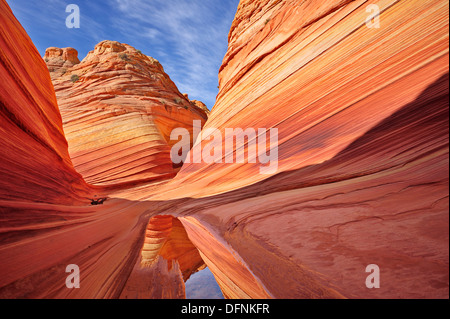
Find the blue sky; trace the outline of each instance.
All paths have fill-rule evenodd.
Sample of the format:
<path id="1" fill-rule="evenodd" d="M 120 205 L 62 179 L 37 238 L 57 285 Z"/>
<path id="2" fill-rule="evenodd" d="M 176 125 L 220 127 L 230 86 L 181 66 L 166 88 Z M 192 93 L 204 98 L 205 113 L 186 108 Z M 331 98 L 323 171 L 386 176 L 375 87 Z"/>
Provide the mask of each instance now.
<path id="1" fill-rule="evenodd" d="M 46 47 L 72 47 L 78 50 L 80 61 L 102 40 L 113 40 L 129 44 L 142 52 L 159 60 L 182 93 L 188 93 L 190 98 L 203 101 L 211 109 L 214 104 L 218 89 L 218 71 L 227 49 L 228 33 L 240 0 L 72 0 L 7 0 L 15 15 L 24 27 L 43 57 Z M 65 12 L 67 4 L 76 4 L 80 7 L 81 17 L 81 29 L 68 29 L 65 24 L 66 18 L 69 14 Z"/>
<path id="2" fill-rule="evenodd" d="M 206 268 L 192 275 L 186 282 L 186 299 L 225 299 L 218 284 L 209 268 Z"/>

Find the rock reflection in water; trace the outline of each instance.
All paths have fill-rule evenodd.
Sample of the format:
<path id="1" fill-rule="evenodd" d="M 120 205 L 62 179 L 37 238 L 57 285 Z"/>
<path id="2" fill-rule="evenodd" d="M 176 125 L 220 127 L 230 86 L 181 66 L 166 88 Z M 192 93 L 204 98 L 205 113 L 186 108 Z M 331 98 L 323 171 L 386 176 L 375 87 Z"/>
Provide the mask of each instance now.
<path id="1" fill-rule="evenodd" d="M 210 299 L 224 298 L 212 272 L 208 270 L 197 249 L 190 240 L 181 222 L 177 218 L 162 215 L 151 218 L 148 224 L 140 257 L 127 281 L 121 298 L 132 299 L 138 298 L 149 299 L 173 299 L 184 298 L 201 299 L 205 298 Z"/>
<path id="2" fill-rule="evenodd" d="M 268 293 L 242 261 L 237 259 L 237 256 L 230 247 L 216 238 L 207 228 L 194 218 L 190 217 L 177 218 L 166 215 L 161 215 L 151 218 L 147 226 L 139 258 L 133 268 L 120 297 L 127 299 L 185 299 L 250 298 L 260 299 L 271 298 Z"/>

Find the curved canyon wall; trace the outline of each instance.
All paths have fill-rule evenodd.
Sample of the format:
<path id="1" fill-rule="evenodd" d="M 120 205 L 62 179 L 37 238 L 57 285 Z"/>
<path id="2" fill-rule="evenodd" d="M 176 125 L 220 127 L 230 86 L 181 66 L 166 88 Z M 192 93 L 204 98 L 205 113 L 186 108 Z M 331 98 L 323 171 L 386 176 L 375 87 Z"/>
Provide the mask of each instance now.
<path id="1" fill-rule="evenodd" d="M 3 2 L 0 14 L 0 76 L 2 83 L 0 89 L 0 201 L 6 200 L 11 201 L 69 204 L 84 201 L 90 196 L 91 190 L 79 174 L 75 171 L 68 153 L 68 145 L 64 135 L 61 119 L 53 87 L 45 64 L 32 42 L 7 5 Z"/>
<path id="2" fill-rule="evenodd" d="M 333 158 L 374 127 L 420 97 L 427 88 L 448 72 L 448 22 L 447 1 L 327 1 L 263 0 L 259 1 L 241 1 L 229 35 L 229 47 L 219 74 L 220 90 L 217 101 L 204 129 L 217 128 L 224 134 L 224 128 L 277 128 L 279 136 L 279 156 L 278 173 L 323 163 Z M 225 192 L 255 183 L 268 177 L 259 173 L 260 165 L 246 164 L 202 164 L 185 164 L 177 178 L 180 185 L 194 179 L 204 181 L 190 187 L 189 195 L 197 197 Z M 381 28 L 368 28 L 365 21 L 370 14 L 366 10 L 370 4 L 377 4 L 381 11 Z M 375 169 L 381 161 L 375 160 L 363 170 Z M 248 151 L 246 147 L 233 152 L 237 155 Z M 391 164 L 389 156 L 384 155 L 385 162 Z M 348 168 L 352 171 L 359 171 L 353 167 Z"/>
<path id="3" fill-rule="evenodd" d="M 279 171 L 271 176 L 261 175 L 256 164 L 185 164 L 176 178 L 149 198 L 162 200 L 180 197 L 196 198 L 170 208 L 172 212 L 192 216 L 216 229 L 235 249 L 275 298 L 448 298 L 448 292 L 448 57 L 448 1 L 316 1 L 268 0 L 252 1 L 242 0 L 229 34 L 229 48 L 220 71 L 220 93 L 205 128 L 218 128 L 223 133 L 225 128 L 277 128 L 279 132 Z M 365 282 L 367 265 L 378 264 L 383 278 L 381 289 L 367 289 Z M 380 28 L 369 28 L 366 23 L 370 3 L 380 7 Z M 233 153 L 248 152 L 246 146 Z"/>
<path id="4" fill-rule="evenodd" d="M 199 120 L 202 125 L 206 122 L 208 110 L 204 104 L 198 101 L 189 101 L 186 95 L 180 93 L 159 62 L 128 45 L 112 41 L 102 41 L 80 63 L 77 51 L 72 48 L 48 48 L 44 57 L 51 74 L 64 125 L 64 131 L 69 144 L 69 152 L 76 169 L 88 183 L 105 186 L 121 186 L 173 178 L 180 168 L 173 165 L 170 156 L 170 149 L 177 141 L 170 141 L 170 133 L 176 128 L 185 128 L 193 135 L 193 120 Z"/>
<path id="5" fill-rule="evenodd" d="M 94 196 L 104 192 L 104 188 L 88 185 L 76 171 L 69 156 L 68 145 L 63 132 L 63 124 L 49 72 L 43 59 L 5 1 L 0 0 L 0 73 L 1 77 L 0 90 L 0 208 L 1 215 L 0 230 L 0 298 L 119 298 L 141 250 L 141 240 L 150 216 L 148 204 L 110 198 L 104 205 L 92 206 L 90 201 Z M 63 67 L 70 68 L 79 63 L 75 50 L 54 48 L 48 51 L 48 61 L 54 69 Z M 68 265 L 78 265 L 83 278 L 80 289 L 67 289 L 66 284 Z M 185 105 L 202 119 L 204 112 L 193 106 Z M 180 97 L 181 103 L 190 103 Z"/>

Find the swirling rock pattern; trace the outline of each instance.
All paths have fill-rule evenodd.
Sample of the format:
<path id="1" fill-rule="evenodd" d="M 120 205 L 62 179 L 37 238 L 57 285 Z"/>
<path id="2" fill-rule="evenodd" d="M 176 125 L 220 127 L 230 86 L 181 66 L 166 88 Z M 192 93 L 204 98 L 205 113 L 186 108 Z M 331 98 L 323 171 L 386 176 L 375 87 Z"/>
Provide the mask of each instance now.
<path id="1" fill-rule="evenodd" d="M 71 159 L 67 150 L 67 143 L 63 131 L 61 116 L 59 112 L 55 95 L 46 66 L 30 39 L 9 8 L 3 2 L 0 15 L 0 76 L 1 80 L 0 97 L 0 201 L 7 200 L 64 204 L 78 203 L 90 194 L 91 190 L 78 173 L 74 170 Z"/>
<path id="2" fill-rule="evenodd" d="M 190 102 L 177 88 L 158 61 L 145 55 L 128 45 L 113 41 L 102 41 L 79 63 L 76 50 L 69 48 L 62 49 L 48 48 L 44 57 L 51 74 L 63 120 L 65 134 L 69 142 L 69 152 L 77 171 L 91 184 L 104 186 L 133 184 L 145 182 L 162 180 L 174 177 L 179 168 L 173 166 L 170 156 L 170 149 L 176 141 L 170 141 L 170 134 L 174 128 L 187 128 L 192 134 L 193 120 L 199 120 L 203 125 L 208 117 L 205 109 Z"/>
<path id="3" fill-rule="evenodd" d="M 170 211 L 194 216 L 218 229 L 273 295 L 279 298 L 448 298 L 448 206 L 448 1 L 340 1 L 242 0 L 229 34 L 229 48 L 220 71 L 220 93 L 205 128 L 260 128 L 279 128 L 279 170 L 272 178 L 259 174 L 259 164 L 185 164 L 176 178 L 149 198 L 163 200 L 185 197 L 198 198 L 190 203 L 179 204 Z M 381 269 L 381 289 L 367 289 L 365 267 L 376 263 Z M 366 24 L 369 4 L 379 5 L 381 28 L 369 28 Z M 248 151 L 246 147 L 234 153 Z"/>
<path id="4" fill-rule="evenodd" d="M 448 45 L 446 1 L 425 1 L 420 3 L 413 1 L 305 1 L 300 4 L 296 1 L 241 1 L 229 35 L 229 47 L 219 74 L 220 92 L 205 129 L 212 127 L 220 129 L 229 128 L 279 128 L 279 166 L 278 173 L 322 163 L 332 158 L 379 123 L 418 98 L 424 90 L 448 71 Z M 177 178 L 181 183 L 194 178 L 208 180 L 208 187 L 191 188 L 193 195 L 217 193 L 231 190 L 254 183 L 267 177 L 259 173 L 259 165 L 224 164 L 200 165 L 191 164 L 184 166 Z M 381 11 L 381 29 L 368 28 L 365 23 L 367 16 L 366 7 L 377 2 Z"/>
<path id="5" fill-rule="evenodd" d="M 102 41 L 80 64 L 73 58 L 73 51 L 52 49 L 47 54 L 75 167 L 93 184 L 122 185 L 120 190 L 110 188 L 105 205 L 95 207 L 78 202 L 91 188 L 73 170 L 57 112 L 55 98 L 42 60 L 4 0 L 0 0 L 0 71 L 7 81 L 1 83 L 0 298 L 183 298 L 184 288 L 181 281 L 201 264 L 198 255 L 214 274 L 226 298 L 448 298 L 448 0 L 398 1 L 241 0 L 229 37 L 229 48 L 220 71 L 220 93 L 205 128 L 279 128 L 279 170 L 271 176 L 259 174 L 259 164 L 185 164 L 173 181 L 134 185 L 138 181 L 151 181 L 169 175 L 170 166 L 163 156 L 171 123 L 205 114 L 175 90 L 151 90 L 138 98 L 131 91 L 143 64 L 160 71 L 154 80 L 164 82 L 159 64 L 120 42 Z M 147 166 L 149 174 L 142 174 L 140 160 L 132 152 L 106 162 L 113 149 L 119 153 L 135 146 L 119 148 L 115 142 L 99 144 L 94 125 L 121 125 L 147 107 L 143 106 L 149 98 L 153 115 L 156 108 L 165 114 L 163 103 L 158 107 L 154 100 L 178 96 L 188 109 L 173 110 L 174 118 L 163 117 L 157 126 L 161 137 L 150 145 L 162 145 L 153 165 L 160 166 L 159 173 Z M 82 273 L 81 289 L 66 289 L 65 265 L 78 264 Z M 366 286 L 366 265 L 377 264 L 381 270 L 381 289 L 369 289 Z M 367 28 L 368 4 L 377 4 L 381 10 L 381 28 Z M 173 257 L 184 257 L 183 249 L 199 263 L 178 262 Z M 111 113 L 109 101 L 114 101 L 117 115 Z M 88 144 L 81 133 L 94 138 Z M 123 136 L 126 129 L 118 127 L 116 132 Z"/>

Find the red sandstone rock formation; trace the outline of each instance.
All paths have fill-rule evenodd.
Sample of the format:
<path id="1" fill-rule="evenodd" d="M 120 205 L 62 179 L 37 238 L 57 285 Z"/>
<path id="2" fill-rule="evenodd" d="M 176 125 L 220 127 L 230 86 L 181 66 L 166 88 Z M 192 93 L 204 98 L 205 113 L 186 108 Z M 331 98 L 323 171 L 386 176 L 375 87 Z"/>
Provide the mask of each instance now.
<path id="1" fill-rule="evenodd" d="M 49 129 L 48 123 L 60 122 L 49 77 L 41 74 L 43 65 L 29 39 L 5 3 L 0 0 L 0 52 L 2 73 L 10 77 L 0 87 L 2 106 L 1 144 L 7 146 L 1 169 L 0 208 L 6 221 L 0 225 L 0 298 L 86 298 L 183 297 L 182 278 L 201 264 L 198 254 L 214 274 L 225 296 L 236 298 L 448 298 L 448 206 L 448 2 L 435 0 L 413 1 L 380 1 L 382 29 L 370 29 L 365 26 L 367 2 L 349 1 L 242 0 L 230 33 L 230 45 L 220 73 L 220 93 L 206 127 L 279 128 L 280 162 L 278 173 L 268 177 L 258 174 L 259 165 L 243 164 L 186 164 L 174 180 L 164 185 L 141 186 L 116 193 L 102 207 L 38 204 L 42 195 L 57 203 L 60 198 L 77 198 L 87 186 L 72 169 L 60 123 Z M 86 60 L 70 69 L 81 78 L 73 85 L 70 73 L 54 85 L 83 95 L 83 85 L 89 82 Z M 82 273 L 81 289 L 72 290 L 65 288 L 65 267 L 69 264 L 78 264 Z M 368 264 L 378 264 L 381 271 L 381 289 L 366 289 L 366 270 Z M 112 53 L 121 44 L 105 43 L 87 57 Z M 103 117 L 105 111 L 100 107 L 85 114 L 88 120 L 91 113 Z M 176 260 L 187 254 L 195 257 L 193 264 Z M 81 158 L 99 160 L 102 156 L 79 153 Z M 162 214 L 162 227 L 158 228 L 153 218 Z M 132 104 L 125 93 L 123 103 L 131 108 Z M 73 130 L 86 128 L 80 119 Z M 10 132 L 17 134 L 24 142 L 19 144 Z M 79 140 L 67 138 L 84 147 L 82 135 Z M 40 147 L 32 152 L 19 146 Z M 119 174 L 113 178 L 115 183 L 125 177 Z M 56 179 L 48 178 L 48 166 Z M 129 54 L 134 57 L 134 51 L 123 45 Z M 152 231 L 157 233 L 151 240 L 147 239 Z M 19 202 L 30 196 L 28 204 Z"/>
<path id="2" fill-rule="evenodd" d="M 113 41 L 103 41 L 80 63 L 77 57 L 77 51 L 71 48 L 48 48 L 44 58 L 50 70 L 63 120 L 65 133 L 69 143 L 69 152 L 76 169 L 89 183 L 99 185 L 112 185 L 150 181 L 172 178 L 180 168 L 173 167 L 170 157 L 170 148 L 176 141 L 170 141 L 170 132 L 176 128 L 187 128 L 192 133 L 193 120 L 199 120 L 204 124 L 207 118 L 206 110 L 192 103 L 181 94 L 158 61 L 143 54 L 130 46 Z"/>
<path id="3" fill-rule="evenodd" d="M 208 115 L 210 114 L 210 111 L 204 103 L 200 101 L 196 100 L 189 100 L 189 97 L 187 93 L 183 94 L 183 95 L 186 99 L 190 101 L 190 103 L 206 112 L 207 116 Z"/>
<path id="4" fill-rule="evenodd" d="M 90 194 L 90 189 L 80 176 L 74 169 L 67 150 L 67 142 L 64 136 L 61 118 L 52 84 L 45 65 L 24 29 L 16 21 L 10 9 L 3 2 L 0 14 L 0 76 L 1 80 L 0 97 L 0 201 L 9 200 L 25 202 L 36 202 L 65 204 L 78 202 Z"/>
<path id="5" fill-rule="evenodd" d="M 52 79 L 57 78 L 63 75 L 67 72 L 67 69 L 72 67 L 80 62 L 78 58 L 78 53 L 75 49 L 71 48 L 66 48 L 62 49 L 53 47 L 47 49 L 44 58 L 45 61 L 52 77 Z"/>
<path id="6" fill-rule="evenodd" d="M 219 230 L 275 298 L 321 298 L 325 297 L 368 298 L 448 298 L 448 206 L 448 1 L 370 1 L 381 6 L 381 29 L 371 29 L 365 25 L 368 3 L 359 1 L 314 1 L 272 0 L 250 1 L 242 0 L 230 32 L 229 48 L 220 71 L 220 93 L 205 128 L 263 128 L 279 128 L 279 171 L 271 179 L 258 173 L 259 164 L 185 164 L 176 178 L 151 198 L 160 200 L 187 197 L 201 198 L 189 204 L 184 202 L 171 212 L 191 215 Z M 382 289 L 366 289 L 366 268 L 369 264 L 378 264 L 382 274 Z M 234 152 L 245 152 L 246 148 Z"/>

